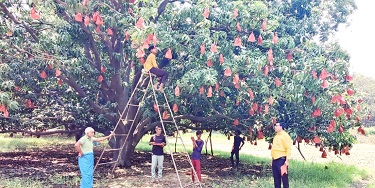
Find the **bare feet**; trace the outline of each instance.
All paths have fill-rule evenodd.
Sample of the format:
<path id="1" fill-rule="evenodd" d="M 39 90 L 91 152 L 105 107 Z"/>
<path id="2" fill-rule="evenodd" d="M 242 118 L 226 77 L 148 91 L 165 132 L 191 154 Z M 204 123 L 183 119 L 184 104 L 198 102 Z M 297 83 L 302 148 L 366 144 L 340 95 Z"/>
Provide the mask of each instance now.
<path id="1" fill-rule="evenodd" d="M 164 85 L 165 84 L 161 83 L 159 89 L 158 90 L 163 93 L 164 93 Z"/>
<path id="2" fill-rule="evenodd" d="M 153 85 L 153 89 L 156 90 L 158 90 L 158 87 L 159 83 L 157 83 Z"/>

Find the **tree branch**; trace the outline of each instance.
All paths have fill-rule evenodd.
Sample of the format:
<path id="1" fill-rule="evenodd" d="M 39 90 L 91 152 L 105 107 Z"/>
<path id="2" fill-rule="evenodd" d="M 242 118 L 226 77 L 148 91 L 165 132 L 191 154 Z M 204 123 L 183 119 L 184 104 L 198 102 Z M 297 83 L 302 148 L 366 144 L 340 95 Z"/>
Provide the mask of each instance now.
<path id="1" fill-rule="evenodd" d="M 298 146 L 297 148 L 300 154 L 305 161 L 306 161 L 306 160 L 300 148 L 300 144 L 301 143 L 297 142 Z"/>
<path id="2" fill-rule="evenodd" d="M 153 129 L 156 125 L 152 127 L 148 126 L 145 125 L 147 125 L 151 122 L 152 118 L 150 117 L 147 118 L 143 120 L 143 121 L 139 123 L 134 132 L 135 135 L 136 133 L 135 138 L 139 139 L 137 138 L 143 137 L 143 135 L 147 133 L 149 131 Z"/>
<path id="3" fill-rule="evenodd" d="M 118 2 L 117 2 L 114 0 L 110 0 L 110 1 L 114 6 L 117 11 L 119 9 L 118 4 L 119 6 Z"/>
<path id="4" fill-rule="evenodd" d="M 207 129 L 212 130 L 219 130 L 225 128 L 225 124 L 224 126 L 217 126 L 219 127 L 215 126 L 201 127 L 195 127 L 185 124 L 178 124 L 178 126 L 183 127 L 188 129 L 197 130 L 209 130 Z"/>
<path id="5" fill-rule="evenodd" d="M 101 66 L 101 62 L 99 53 L 95 45 L 95 41 L 92 35 L 92 32 L 82 23 L 80 23 L 81 28 L 88 34 L 89 42 L 88 40 L 90 48 L 93 53 L 95 57 L 95 68 L 100 71 Z M 73 23 L 75 21 L 65 12 L 67 11 L 59 10 L 61 11 L 57 11 L 57 14 L 65 20 L 65 21 L 69 23 Z M 57 5 L 65 7 L 67 6 L 66 3 L 62 2 L 59 0 L 54 0 Z M 88 59 L 92 59 L 91 54 L 88 58 L 87 56 Z"/>
<path id="6" fill-rule="evenodd" d="M 215 109 L 213 105 L 212 106 L 211 102 L 208 101 L 207 97 L 204 97 L 204 99 L 209 105 L 214 112 L 218 115 L 221 115 L 219 116 L 229 120 L 234 121 L 234 119 L 228 116 L 224 115 L 220 113 L 216 110 Z M 241 125 L 245 127 L 247 127 L 247 125 L 240 123 L 238 124 Z"/>
<path id="7" fill-rule="evenodd" d="M 8 18 L 12 20 L 15 24 L 22 25 L 27 31 L 36 42 L 39 43 L 39 39 L 36 35 L 34 30 L 24 23 L 22 21 L 22 23 L 15 18 L 9 11 L 6 6 L 2 3 L 0 3 L 0 7 L 2 8 L 2 12 L 4 12 L 8 17 Z"/>
<path id="8" fill-rule="evenodd" d="M 80 23 L 81 28 L 87 33 L 89 39 L 88 44 L 86 42 L 84 45 L 85 55 L 90 61 L 95 63 L 94 64 L 90 63 L 96 69 L 101 72 L 101 61 L 99 52 L 95 44 L 95 41 L 91 32 L 88 27 L 84 26 L 84 24 Z M 84 92 L 77 84 L 73 79 L 65 77 L 62 77 L 63 80 L 76 90 L 80 97 L 87 97 L 87 96 Z M 98 113 L 105 114 L 105 111 L 98 106 L 94 101 L 90 100 L 88 100 L 88 102 L 95 112 Z M 61 16 L 63 19 L 69 23 L 73 22 L 72 18 L 65 12 L 67 11 L 59 11 L 57 14 Z M 104 78 L 102 84 L 103 92 L 104 92 L 108 95 L 106 88 L 108 88 L 108 85 Z M 59 0 L 54 0 L 58 5 L 63 6 L 68 6 L 63 2 Z M 109 49 L 112 49 L 110 42 L 108 44 L 108 39 L 104 41 L 106 41 Z M 93 60 L 89 50 L 91 50 L 94 55 L 94 62 Z M 109 52 L 109 54 L 112 54 L 112 58 L 109 59 L 113 59 L 113 51 Z M 104 38 L 104 35 L 102 35 L 102 38 Z"/>
<path id="9" fill-rule="evenodd" d="M 82 129 L 68 130 L 57 130 L 42 132 L 23 130 L 16 129 L 14 130 L 1 130 L 0 133 L 25 133 L 38 136 L 43 135 L 62 134 L 60 133 L 74 133 L 82 131 Z"/>
<path id="10" fill-rule="evenodd" d="M 115 64 L 115 60 L 113 56 L 113 52 L 114 52 L 112 43 L 104 33 L 105 32 L 101 32 L 97 34 L 103 39 L 103 40 L 107 46 L 108 48 L 108 54 L 111 65 L 114 66 Z M 93 48 L 94 46 L 94 39 L 90 37 L 88 38 L 90 38 L 90 42 L 92 45 Z M 96 47 L 95 45 L 95 50 L 97 51 Z M 89 31 L 88 28 L 87 30 Z M 91 35 L 91 30 L 90 33 Z"/>
<path id="11" fill-rule="evenodd" d="M 88 58 L 91 65 L 91 66 L 96 68 L 95 64 L 93 63 L 94 61 L 92 58 L 90 51 L 90 44 L 86 41 L 84 42 L 83 43 L 84 51 L 86 58 Z"/>
<path id="12" fill-rule="evenodd" d="M 107 111 L 103 109 L 93 101 L 90 99 L 89 99 L 87 95 L 83 90 L 76 82 L 73 78 L 69 78 L 65 76 L 62 75 L 57 78 L 60 78 L 70 86 L 77 92 L 79 97 L 83 98 L 87 98 L 88 101 L 87 101 L 90 106 L 93 110 L 95 112 L 101 114 L 106 114 L 107 112 Z"/>
<path id="13" fill-rule="evenodd" d="M 158 14 L 155 19 L 155 21 L 156 23 L 163 12 L 164 12 L 166 7 L 168 3 L 173 2 L 175 1 L 165 0 L 162 2 L 161 3 L 158 8 Z"/>
<path id="14" fill-rule="evenodd" d="M 197 122 L 206 123 L 210 121 L 214 121 L 225 118 L 223 115 L 218 114 L 206 117 L 199 117 L 191 115 L 189 115 L 185 114 L 187 115 L 174 116 L 175 120 L 187 119 L 190 120 Z M 173 119 L 171 118 L 167 118 L 169 119 L 165 119 L 165 121 L 170 121 Z"/>

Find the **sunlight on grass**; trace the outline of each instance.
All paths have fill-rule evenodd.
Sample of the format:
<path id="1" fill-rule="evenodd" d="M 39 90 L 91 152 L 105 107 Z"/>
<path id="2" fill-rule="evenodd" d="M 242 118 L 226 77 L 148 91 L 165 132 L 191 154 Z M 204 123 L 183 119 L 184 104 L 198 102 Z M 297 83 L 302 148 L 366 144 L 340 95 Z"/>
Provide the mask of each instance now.
<path id="1" fill-rule="evenodd" d="M 51 182 L 52 182 L 57 185 L 79 185 L 80 183 L 80 176 L 75 176 L 72 178 L 66 176 L 62 176 L 58 174 L 55 174 L 55 175 L 49 178 Z"/>
<path id="2" fill-rule="evenodd" d="M 313 163 L 291 160 L 289 172 L 290 182 L 291 187 L 301 187 L 301 185 L 306 188 L 314 188 L 319 187 L 330 188 L 343 187 L 341 188 L 349 187 L 355 181 L 362 179 L 369 179 L 369 175 L 367 171 L 359 169 L 354 166 L 345 165 L 340 163 Z M 262 172 L 262 177 L 255 177 L 251 179 L 243 174 L 236 183 L 235 187 L 246 187 L 250 186 L 260 188 L 269 188 L 273 187 L 273 181 L 272 174 L 268 172 Z M 246 165 L 264 165 L 270 167 L 270 159 L 243 154 L 240 154 L 240 161 Z M 147 145 L 151 135 L 146 135 L 137 146 L 136 149 L 143 151 L 151 151 L 151 146 Z M 176 151 L 180 152 L 184 151 L 182 143 L 178 141 L 175 147 L 175 138 L 169 137 L 168 140 L 172 151 L 174 152 L 176 146 Z M 190 154 L 192 152 L 191 141 L 189 142 L 191 134 L 186 134 L 182 136 L 187 150 Z M 214 155 L 221 158 L 228 158 L 231 152 L 215 150 Z M 226 138 L 223 136 L 218 134 L 214 134 L 212 139 L 216 142 L 225 142 Z M 212 185 L 214 187 L 222 187 L 221 183 Z M 165 148 L 166 155 L 169 152 L 169 148 Z"/>
<path id="3" fill-rule="evenodd" d="M 375 127 L 368 127 L 364 128 L 364 129 L 366 133 L 366 135 L 375 135 Z"/>
<path id="4" fill-rule="evenodd" d="M 73 138 L 64 137 L 58 136 L 43 136 L 39 138 L 33 137 L 28 137 L 15 134 L 13 138 L 12 138 L 7 135 L 3 134 L 0 134 L 0 152 L 19 151 L 25 151 L 31 149 L 35 149 L 43 147 L 56 146 L 64 144 L 70 144 L 74 143 L 75 139 Z"/>
<path id="5" fill-rule="evenodd" d="M 0 180 L 1 184 L 0 187 L 5 186 L 3 187 L 20 188 L 30 187 L 35 188 L 45 188 L 46 186 L 44 182 L 39 181 L 37 177 L 31 177 L 27 179 L 23 178 L 14 178 L 8 179 L 1 177 L 0 176 Z M 55 174 L 54 176 L 49 177 L 52 183 L 50 186 L 53 187 L 66 187 L 66 185 L 73 186 L 78 186 L 80 182 L 80 178 L 81 177 L 77 176 L 73 178 L 66 177 L 59 174 Z"/>
<path id="6" fill-rule="evenodd" d="M 315 187 L 334 188 L 338 187 L 343 188 L 350 187 L 355 182 L 359 180 L 366 180 L 370 181 L 368 187 L 375 188 L 375 181 L 371 180 L 367 171 L 361 170 L 353 166 L 349 166 L 339 163 L 314 163 L 292 160 L 290 164 L 289 174 L 291 187 L 317 188 Z M 239 188 L 246 187 L 269 188 L 273 188 L 273 182 L 272 175 L 269 170 L 270 168 L 270 159 L 243 154 L 241 154 L 240 159 L 241 163 L 247 166 L 261 165 L 265 172 L 260 172 L 261 176 L 249 176 L 245 174 L 238 173 L 235 181 L 230 182 L 230 186 L 228 184 L 228 182 L 220 181 L 212 183 L 211 187 L 234 187 Z M 46 147 L 52 147 L 69 144 L 74 144 L 74 138 L 64 138 L 57 136 L 53 136 L 37 138 L 33 137 L 21 137 L 19 134 L 12 138 L 5 135 L 0 135 L 0 152 L 11 151 L 21 151 Z M 1 186 L 18 188 L 29 187 L 37 188 L 46 186 L 33 177 L 24 179 L 15 178 L 9 179 L 0 176 Z M 78 176 L 73 178 L 64 177 L 56 173 L 55 175 L 50 177 L 55 186 L 62 185 L 78 186 L 80 179 Z M 168 144 L 164 150 L 167 155 L 171 151 L 183 152 L 184 148 L 180 140 L 176 142 L 176 138 L 172 137 L 168 137 Z M 151 147 L 148 143 L 150 139 L 151 135 L 145 135 L 137 146 L 135 150 L 151 152 Z M 182 138 L 186 149 L 190 154 L 192 151 L 192 143 L 190 138 L 194 133 L 182 134 Z M 213 134 L 212 139 L 216 145 L 224 146 L 224 144 L 228 144 L 228 140 L 225 136 L 218 134 Z M 228 158 L 230 154 L 229 151 L 221 151 L 215 148 L 214 155 L 220 158 Z M 110 185 L 112 181 L 106 181 L 106 179 L 99 179 L 96 184 L 104 187 Z M 104 144 L 99 146 L 104 147 Z"/>
<path id="7" fill-rule="evenodd" d="M 21 178 L 23 179 L 17 178 L 8 179 L 2 178 L 0 175 L 0 181 L 1 183 L 0 187 L 4 187 L 19 188 L 31 187 L 36 188 L 41 188 L 45 187 L 43 184 L 43 182 L 36 181 L 31 179 L 27 179 Z"/>

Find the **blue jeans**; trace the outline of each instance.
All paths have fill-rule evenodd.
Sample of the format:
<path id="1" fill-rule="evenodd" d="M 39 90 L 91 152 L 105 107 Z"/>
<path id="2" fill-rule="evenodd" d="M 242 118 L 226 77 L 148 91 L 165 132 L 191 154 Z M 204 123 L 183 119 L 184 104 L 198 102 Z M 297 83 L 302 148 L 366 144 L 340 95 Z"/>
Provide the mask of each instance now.
<path id="1" fill-rule="evenodd" d="M 89 152 L 91 153 L 87 153 L 82 156 L 78 158 L 78 162 L 82 178 L 81 177 L 81 181 L 80 188 L 93 188 L 93 181 L 94 163 L 94 156 L 93 152 Z"/>

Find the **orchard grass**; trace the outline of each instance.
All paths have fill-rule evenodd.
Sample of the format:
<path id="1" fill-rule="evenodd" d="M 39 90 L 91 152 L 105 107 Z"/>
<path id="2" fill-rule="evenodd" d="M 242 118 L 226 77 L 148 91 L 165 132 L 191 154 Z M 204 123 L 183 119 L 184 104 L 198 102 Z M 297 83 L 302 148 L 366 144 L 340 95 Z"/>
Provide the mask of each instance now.
<path id="1" fill-rule="evenodd" d="M 354 166 L 350 166 L 338 163 L 313 163 L 291 160 L 290 163 L 289 176 L 291 187 L 300 187 L 313 188 L 317 187 L 334 188 L 338 187 L 343 188 L 350 187 L 356 181 L 369 179 L 369 172 L 359 169 Z M 7 135 L 0 135 L 1 148 L 0 152 L 15 151 L 22 151 L 35 149 L 39 148 L 55 146 L 74 143 L 74 138 L 63 138 L 58 136 L 40 137 L 42 138 L 30 137 L 20 137 L 16 139 L 12 139 Z M 273 187 L 273 183 L 272 174 L 268 172 L 263 172 L 260 177 L 250 177 L 245 174 L 237 173 L 237 181 L 233 181 L 230 187 L 246 187 L 269 188 Z M 5 178 L 0 175 L 0 181 L 4 187 L 32 187 L 36 188 L 43 187 L 43 183 L 34 178 L 27 178 L 23 179 L 15 178 L 9 179 Z M 271 159 L 242 154 L 240 160 L 244 166 L 259 165 L 264 165 L 269 168 Z M 56 185 L 63 184 L 75 186 L 79 184 L 80 177 L 69 179 L 57 174 L 51 177 Z M 148 143 L 151 135 L 145 135 L 135 149 L 139 151 L 150 151 L 150 147 Z M 183 139 L 187 150 L 190 154 L 192 150 L 190 138 L 191 134 L 184 134 Z M 230 152 L 220 151 L 214 151 L 215 157 L 228 158 Z M 225 141 L 226 138 L 218 134 L 213 134 L 212 139 L 216 142 Z M 217 188 L 227 186 L 218 181 L 209 186 Z M 170 148 L 174 151 L 174 146 L 175 138 L 169 137 Z M 176 147 L 178 152 L 184 151 L 183 145 L 177 142 Z M 375 182 L 371 182 L 366 187 L 375 187 Z M 107 180 L 101 180 L 102 186 Z"/>
<path id="2" fill-rule="evenodd" d="M 36 180 L 23 178 L 14 178 L 10 179 L 4 178 L 1 176 L 0 177 L 1 186 L 6 187 L 19 188 L 28 187 L 41 188 L 44 186 L 42 182 Z"/>
<path id="3" fill-rule="evenodd" d="M 375 127 L 366 127 L 364 128 L 366 135 L 375 135 Z"/>
<path id="4" fill-rule="evenodd" d="M 0 134 L 0 152 L 22 151 L 24 151 L 46 147 L 56 146 L 75 143 L 74 142 L 74 138 L 73 137 L 51 136 L 42 136 L 38 138 L 34 136 L 23 136 L 19 134 L 15 134 L 12 138 L 7 134 Z"/>
<path id="5" fill-rule="evenodd" d="M 367 180 L 371 178 L 369 172 L 358 168 L 352 165 L 346 165 L 339 163 L 317 163 L 292 160 L 290 161 L 289 178 L 291 187 L 317 188 L 315 187 L 334 188 L 338 187 L 342 188 L 351 187 L 354 182 L 362 180 Z M 250 186 L 260 188 L 269 188 L 273 187 L 273 178 L 271 173 L 263 172 L 261 177 L 247 177 L 246 174 L 242 174 L 238 173 L 238 180 L 233 187 L 238 187 L 238 188 Z M 261 165 L 270 166 L 270 159 L 243 154 L 240 155 L 240 160 L 242 164 L 251 166 L 254 165 Z M 149 144 L 148 146 L 149 135 L 145 135 L 141 141 L 137 146 L 136 150 L 147 151 L 151 150 Z M 182 136 L 187 151 L 191 154 L 192 150 L 190 138 L 193 134 L 186 134 Z M 222 151 L 215 151 L 214 153 L 215 157 L 228 158 L 231 152 Z M 215 142 L 219 141 L 226 142 L 226 137 L 219 134 L 213 134 L 212 138 Z M 183 145 L 177 142 L 176 148 L 178 153 L 184 151 Z M 169 139 L 172 151 L 175 149 L 175 138 L 171 138 Z M 217 188 L 224 187 L 220 183 L 212 186 Z M 373 180 L 368 187 L 375 187 L 375 183 Z"/>
<path id="6" fill-rule="evenodd" d="M 11 178 L 11 179 L 0 176 L 0 181 L 1 183 L 0 187 L 19 188 L 24 188 L 28 187 L 37 188 L 46 188 L 46 184 L 38 179 L 38 177 L 18 178 Z M 60 187 L 66 187 L 66 185 L 68 185 L 72 187 L 77 187 L 78 184 L 79 186 L 80 181 L 80 177 L 78 176 L 74 177 L 73 179 L 62 176 L 60 174 L 56 174 L 53 176 L 48 178 L 52 181 L 51 187 L 59 187 L 59 185 L 63 185 Z"/>

